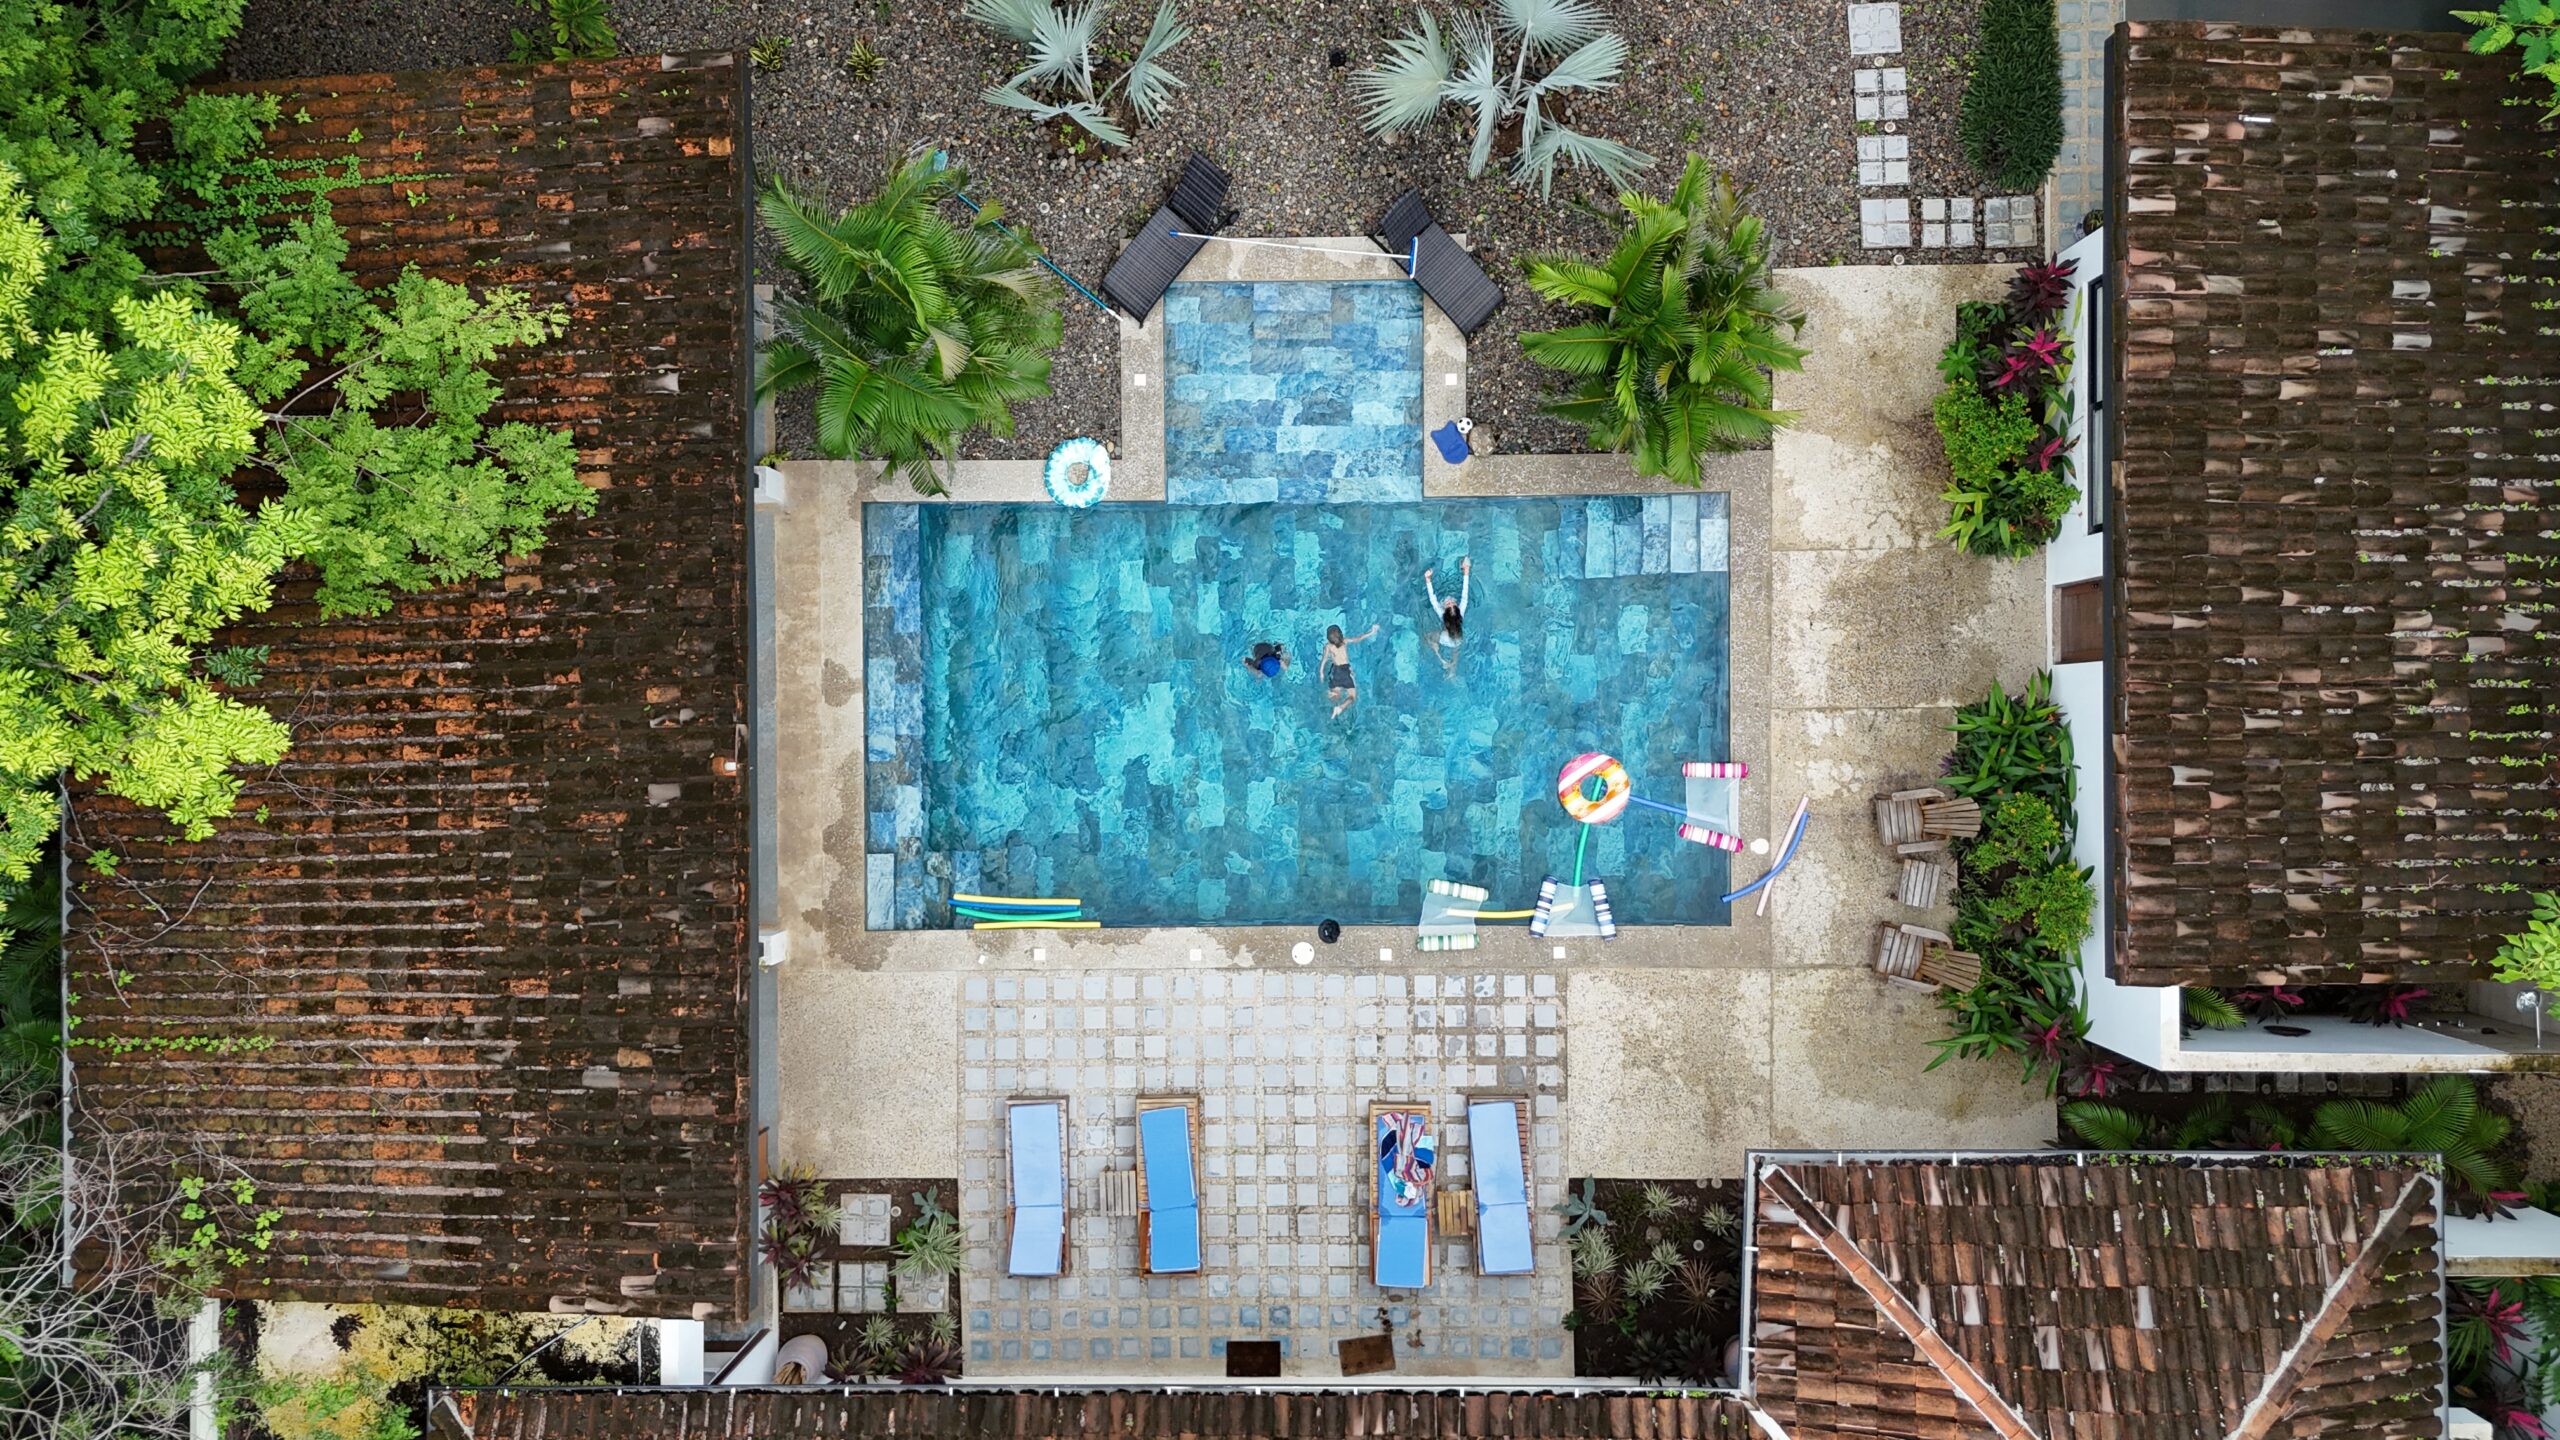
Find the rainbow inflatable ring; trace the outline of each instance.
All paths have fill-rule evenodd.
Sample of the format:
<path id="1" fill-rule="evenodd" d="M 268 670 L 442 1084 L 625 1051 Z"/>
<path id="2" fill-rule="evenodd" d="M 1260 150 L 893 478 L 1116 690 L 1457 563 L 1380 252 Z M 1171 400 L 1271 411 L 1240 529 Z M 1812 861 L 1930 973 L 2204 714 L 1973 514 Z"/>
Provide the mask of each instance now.
<path id="1" fill-rule="evenodd" d="M 1559 773 L 1557 787 L 1559 800 L 1570 816 L 1585 824 L 1600 824 L 1614 819 L 1626 809 L 1632 792 L 1631 779 L 1623 765 L 1615 758 L 1601 752 L 1587 752 L 1569 761 Z M 1603 787 L 1597 799 L 1584 793 L 1585 781 L 1597 776 Z"/>

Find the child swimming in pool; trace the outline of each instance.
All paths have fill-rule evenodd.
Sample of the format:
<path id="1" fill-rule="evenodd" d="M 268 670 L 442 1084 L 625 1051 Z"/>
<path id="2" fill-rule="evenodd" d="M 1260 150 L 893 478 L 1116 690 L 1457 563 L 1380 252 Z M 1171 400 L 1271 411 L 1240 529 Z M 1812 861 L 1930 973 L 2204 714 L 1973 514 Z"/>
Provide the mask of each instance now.
<path id="1" fill-rule="evenodd" d="M 1360 636 L 1347 638 L 1339 625 L 1329 626 L 1323 654 L 1324 677 L 1328 690 L 1328 698 L 1337 702 L 1331 713 L 1336 719 L 1358 699 L 1357 683 L 1348 660 L 1348 645 L 1363 642 L 1375 636 L 1379 627 L 1374 624 Z"/>
<path id="2" fill-rule="evenodd" d="M 1460 596 L 1445 601 L 1437 594 L 1434 582 L 1435 571 L 1429 568 L 1425 570 L 1426 591 L 1431 607 L 1441 618 L 1441 628 L 1429 635 L 1428 642 L 1436 647 L 1445 673 L 1455 679 L 1459 645 L 1463 638 L 1463 616 L 1468 606 L 1471 587 L 1471 559 L 1461 559 L 1462 581 Z"/>
<path id="3" fill-rule="evenodd" d="M 1248 669 L 1265 678 L 1278 678 L 1292 663 L 1283 644 L 1275 642 L 1257 642 L 1252 648 L 1250 655 L 1241 662 Z"/>

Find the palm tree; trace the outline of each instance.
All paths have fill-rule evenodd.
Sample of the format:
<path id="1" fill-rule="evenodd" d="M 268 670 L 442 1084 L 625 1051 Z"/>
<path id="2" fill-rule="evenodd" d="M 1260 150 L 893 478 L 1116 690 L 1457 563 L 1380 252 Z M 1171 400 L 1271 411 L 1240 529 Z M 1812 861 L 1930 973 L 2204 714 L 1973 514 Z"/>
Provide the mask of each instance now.
<path id="1" fill-rule="evenodd" d="M 808 295 L 778 299 L 774 309 L 782 337 L 768 345 L 757 387 L 760 398 L 815 385 L 818 448 L 830 457 L 877 459 L 923 494 L 941 494 L 961 436 L 976 427 L 1011 434 L 1011 403 L 1048 394 L 1049 356 L 1062 336 L 1056 289 L 1041 270 L 1031 243 L 995 224 L 1000 207 L 988 203 L 970 223 L 953 223 L 939 205 L 965 188 L 965 172 L 920 156 L 893 172 L 878 195 L 830 219 L 813 199 L 777 181 L 761 196 L 760 212 Z"/>
<path id="2" fill-rule="evenodd" d="M 2417 1085 L 2400 1105 L 2344 1100 L 2323 1103 L 2314 1114 L 2313 1141 L 2324 1148 L 2362 1152 L 2441 1153 L 2447 1182 L 2456 1199 L 2493 1215 L 2505 1213 L 2506 1202 L 2518 1188 L 2512 1164 L 2495 1153 L 2506 1139 L 2511 1122 L 2480 1103 L 2473 1081 L 2461 1076 L 2442 1076 Z"/>
<path id="3" fill-rule="evenodd" d="M 1530 359 L 1574 378 L 1570 391 L 1550 412 L 1584 425 L 1595 448 L 1633 452 L 1638 472 L 1697 486 L 1702 455 L 1759 444 L 1794 417 L 1772 408 L 1770 371 L 1800 369 L 1805 350 L 1791 342 L 1804 323 L 1803 312 L 1771 283 L 1763 222 L 1744 212 L 1731 181 L 1693 154 L 1667 203 L 1626 191 L 1618 199 L 1632 221 L 1605 263 L 1564 256 L 1532 256 L 1526 265 L 1530 285 L 1545 298 L 1600 310 L 1599 318 L 1557 330 L 1522 335 Z"/>

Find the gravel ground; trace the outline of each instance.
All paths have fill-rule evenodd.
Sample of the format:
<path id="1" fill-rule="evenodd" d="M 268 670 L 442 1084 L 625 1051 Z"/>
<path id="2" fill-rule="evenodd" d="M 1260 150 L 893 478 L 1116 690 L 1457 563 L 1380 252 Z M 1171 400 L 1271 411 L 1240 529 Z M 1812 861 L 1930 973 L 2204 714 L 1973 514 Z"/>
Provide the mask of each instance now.
<path id="1" fill-rule="evenodd" d="M 754 75 L 754 152 L 759 171 L 812 181 L 841 197 L 862 193 L 896 154 L 940 144 L 970 165 L 978 198 L 1000 200 L 1069 272 L 1093 287 L 1193 150 L 1208 151 L 1234 175 L 1235 234 L 1363 234 L 1397 191 L 1418 186 L 1448 229 L 1466 232 L 1511 299 L 1470 345 L 1470 409 L 1509 452 L 1581 449 L 1579 432 L 1538 413 L 1550 379 L 1521 355 L 1518 333 L 1563 322 L 1519 280 L 1521 256 L 1554 249 L 1596 255 L 1614 235 L 1612 189 L 1595 177 L 1566 170 L 1547 200 L 1504 183 L 1497 163 L 1481 180 L 1465 178 L 1466 139 L 1456 120 L 1396 142 L 1363 133 L 1350 77 L 1381 58 L 1409 11 L 1390 0 L 1183 0 L 1195 32 L 1167 61 L 1190 84 L 1124 154 L 1100 160 L 1062 155 L 1046 129 L 975 98 L 1017 68 L 1017 47 L 966 20 L 961 0 L 843 0 L 823 8 L 792 0 L 611 0 L 626 51 L 740 48 L 758 39 L 788 38 L 784 63 Z M 1751 206 L 1767 219 L 1782 266 L 1882 260 L 1859 246 L 1847 37 L 1841 6 L 1828 0 L 1767 0 L 1707 7 L 1690 0 L 1609 0 L 1631 56 L 1619 89 L 1578 104 L 1570 121 L 1658 156 L 1639 184 L 1661 190 L 1693 149 L 1749 187 Z M 495 58 L 517 13 L 502 0 L 379 0 L 339 13 L 308 0 L 256 0 L 234 69 L 256 75 Z M 1903 25 L 1913 83 L 1913 194 L 1978 193 L 1953 142 L 1953 112 L 1974 0 L 1913 0 Z M 1072 296 L 1048 399 L 1016 407 L 1016 436 L 976 438 L 971 455 L 1036 457 L 1070 434 L 1093 432 L 1117 410 L 1116 323 Z M 1144 0 L 1118 0 L 1097 52 L 1133 49 L 1152 7 Z M 858 38 L 888 62 L 869 84 L 850 78 L 840 61 Z M 806 403 L 784 406 L 784 448 L 804 453 Z M 1900 260 L 1980 261 L 1985 252 L 1913 252 Z M 1468 0 L 1435 6 L 1444 21 Z"/>
<path id="2" fill-rule="evenodd" d="M 232 79 L 256 80 L 501 63 L 507 58 L 511 31 L 537 25 L 537 10 L 525 0 L 364 0 L 249 0 L 241 32 L 228 52 L 226 70 Z"/>

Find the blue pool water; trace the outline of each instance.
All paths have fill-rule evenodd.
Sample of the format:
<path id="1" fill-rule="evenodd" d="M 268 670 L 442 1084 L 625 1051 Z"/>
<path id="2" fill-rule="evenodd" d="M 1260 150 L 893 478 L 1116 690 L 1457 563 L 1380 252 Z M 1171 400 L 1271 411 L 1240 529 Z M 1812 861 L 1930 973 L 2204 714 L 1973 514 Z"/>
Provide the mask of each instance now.
<path id="1" fill-rule="evenodd" d="M 1414 923 L 1424 880 L 1448 876 L 1488 886 L 1503 906 L 1528 906 L 1542 876 L 1571 874 L 1579 829 L 1553 798 L 1557 767 L 1581 750 L 1604 749 L 1625 761 L 1641 794 L 1678 803 L 1680 760 L 1728 757 L 1725 496 L 1479 500 L 1322 506 L 1056 506 L 871 504 L 864 509 L 872 925 L 945 925 L 951 890 L 1079 898 L 1108 925 Z M 1669 819 L 1638 808 L 1593 831 L 1586 868 L 1608 882 L 1620 923 L 1724 923 L 1727 857 L 1675 839 Z M 1432 620 L 1420 578 L 1426 564 L 1454 585 L 1462 556 L 1475 562 L 1473 602 L 1454 680 L 1421 642 Z M 1357 633 L 1376 622 L 1378 638 L 1351 648 L 1361 698 L 1334 721 L 1316 663 L 1327 624 Z M 1298 662 L 1275 682 L 1239 663 L 1259 640 L 1284 641 Z"/>
<path id="2" fill-rule="evenodd" d="M 1421 297 L 1415 285 L 1402 283 L 1185 283 L 1172 286 L 1165 302 L 1166 495 L 1173 504 L 1225 504 L 1419 500 L 1422 494 Z"/>

